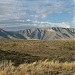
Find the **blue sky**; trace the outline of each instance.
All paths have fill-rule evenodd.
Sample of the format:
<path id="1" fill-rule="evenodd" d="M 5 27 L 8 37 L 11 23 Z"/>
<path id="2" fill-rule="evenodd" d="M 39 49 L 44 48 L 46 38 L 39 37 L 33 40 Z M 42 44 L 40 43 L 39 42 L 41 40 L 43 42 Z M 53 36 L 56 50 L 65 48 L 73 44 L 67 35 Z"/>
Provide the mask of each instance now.
<path id="1" fill-rule="evenodd" d="M 74 13 L 75 7 L 74 9 L 75 1 L 73 0 L 0 0 L 0 27 L 3 28 L 18 27 L 20 25 L 21 27 L 21 25 L 25 27 L 27 25 L 23 25 L 25 24 L 25 21 L 30 20 L 32 21 L 43 22 L 60 23 L 65 23 L 65 25 L 67 24 L 71 27 L 75 27 L 74 23 L 75 21 L 74 17 Z"/>

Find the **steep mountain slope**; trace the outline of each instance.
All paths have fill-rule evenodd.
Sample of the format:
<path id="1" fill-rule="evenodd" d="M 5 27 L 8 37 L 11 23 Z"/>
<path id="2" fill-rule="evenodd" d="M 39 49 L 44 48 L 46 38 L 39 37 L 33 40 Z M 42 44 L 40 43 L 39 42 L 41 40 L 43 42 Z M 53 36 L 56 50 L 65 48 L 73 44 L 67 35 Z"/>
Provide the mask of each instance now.
<path id="1" fill-rule="evenodd" d="M 5 31 L 1 29 L 0 30 L 0 39 L 25 39 L 30 40 L 30 39 L 34 40 L 38 39 L 43 40 L 58 39 L 74 39 L 75 37 L 75 29 L 73 28 L 61 28 L 57 27 L 53 27 L 51 28 L 36 28 L 28 29 L 17 31 L 13 32 L 15 31 L 12 32 L 8 31 L 10 32 L 6 31 Z"/>
<path id="2" fill-rule="evenodd" d="M 17 36 L 16 36 L 11 32 L 6 31 L 0 28 L 0 39 L 17 39 Z"/>

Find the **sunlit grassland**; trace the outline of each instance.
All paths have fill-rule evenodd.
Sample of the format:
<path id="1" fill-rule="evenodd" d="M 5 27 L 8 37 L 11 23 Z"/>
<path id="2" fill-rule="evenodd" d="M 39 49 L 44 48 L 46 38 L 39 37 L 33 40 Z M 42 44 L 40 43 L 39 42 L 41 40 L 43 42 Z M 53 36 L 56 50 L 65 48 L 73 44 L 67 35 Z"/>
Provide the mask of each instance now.
<path id="1" fill-rule="evenodd" d="M 75 40 L 49 40 L 51 41 L 47 40 L 42 40 L 44 41 L 38 40 L 0 40 L 0 75 L 75 75 Z"/>
<path id="2" fill-rule="evenodd" d="M 53 40 L 47 41 L 49 40 L 44 41 L 38 40 L 0 40 L 0 49 L 4 51 L 16 51 L 17 52 L 29 54 L 34 56 L 38 56 L 42 59 L 56 60 L 65 61 L 74 61 L 75 59 L 75 40 Z"/>

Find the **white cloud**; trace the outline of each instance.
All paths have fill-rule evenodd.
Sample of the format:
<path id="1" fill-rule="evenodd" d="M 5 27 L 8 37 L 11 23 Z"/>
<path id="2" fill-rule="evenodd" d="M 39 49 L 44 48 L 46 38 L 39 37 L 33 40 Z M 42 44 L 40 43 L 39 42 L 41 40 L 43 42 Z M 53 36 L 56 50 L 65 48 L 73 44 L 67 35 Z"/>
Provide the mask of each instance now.
<path id="1" fill-rule="evenodd" d="M 62 23 L 57 26 L 65 28 L 70 28 L 70 25 L 67 23 L 62 22 Z"/>
<path id="2" fill-rule="evenodd" d="M 63 23 L 58 23 L 46 22 L 41 22 L 41 24 L 45 27 L 59 27 L 66 28 L 70 28 L 70 24 L 69 23 L 61 22 Z"/>
<path id="3" fill-rule="evenodd" d="M 53 27 L 59 27 L 66 28 L 70 28 L 70 24 L 69 23 L 61 22 L 63 23 L 58 23 L 46 22 L 36 22 L 38 23 L 34 22 L 34 25 L 40 27 L 44 27 L 46 28 L 50 27 L 48 28 Z"/>
<path id="4" fill-rule="evenodd" d="M 28 21 L 32 21 L 29 19 L 25 20 Z"/>
<path id="5" fill-rule="evenodd" d="M 33 10 L 35 8 L 34 12 L 35 10 L 38 16 L 39 14 L 40 16 L 40 17 L 44 18 L 49 14 L 55 12 L 60 12 L 62 8 L 62 3 L 60 2 L 58 2 L 51 4 L 53 2 L 50 0 L 47 1 L 50 2 L 45 5 L 41 6 L 38 4 L 37 3 L 37 7 L 33 7 Z M 32 9 L 31 7 L 30 9 Z"/>
<path id="6" fill-rule="evenodd" d="M 10 25 L 11 24 L 12 25 L 16 25 L 21 23 L 21 25 L 23 25 L 26 19 L 27 21 L 28 18 L 33 20 L 37 20 L 37 18 L 38 18 L 42 19 L 47 17 L 48 14 L 55 13 L 62 13 L 63 11 L 70 12 L 75 11 L 73 10 L 73 6 L 72 5 L 74 4 L 69 3 L 73 0 L 0 0 L 0 27 L 2 23 L 3 24 Z M 63 24 L 58 26 L 64 27 L 62 26 L 66 27 L 69 27 L 67 24 L 63 23 L 61 23 Z M 72 6 L 71 8 L 67 6 L 70 5 Z M 67 4 L 68 5 L 65 4 L 66 2 Z"/>
<path id="7" fill-rule="evenodd" d="M 21 11 L 20 12 L 21 8 L 20 6 L 22 5 L 17 1 L 13 0 L 0 0 L 0 20 L 14 19 L 19 19 L 24 16 L 26 15 L 26 13 Z"/>
<path id="8" fill-rule="evenodd" d="M 54 12 L 57 13 L 58 13 L 62 12 L 63 8 L 64 7 L 65 9 L 64 10 L 65 11 L 69 12 L 68 11 L 70 12 L 70 10 L 73 11 L 69 8 L 66 9 L 66 6 L 65 8 L 64 6 L 65 5 L 65 1 L 64 1 L 62 0 L 53 0 L 55 1 L 51 0 L 43 0 L 45 1 L 39 0 L 41 1 L 37 0 L 39 1 L 33 0 L 34 1 L 28 0 L 30 1 L 24 0 L 0 0 L 0 12 L 1 18 L 4 17 L 2 18 L 8 17 L 10 19 L 14 18 L 12 19 L 18 19 L 25 16 L 27 15 L 27 16 L 29 15 L 30 16 L 28 12 L 28 15 L 26 13 L 27 10 L 33 11 L 36 13 L 32 15 L 36 15 L 41 18 L 46 18 L 47 15 Z M 68 2 L 72 0 L 70 0 L 68 1 L 66 0 L 67 3 Z M 1 15 L 2 14 L 4 15 Z"/>

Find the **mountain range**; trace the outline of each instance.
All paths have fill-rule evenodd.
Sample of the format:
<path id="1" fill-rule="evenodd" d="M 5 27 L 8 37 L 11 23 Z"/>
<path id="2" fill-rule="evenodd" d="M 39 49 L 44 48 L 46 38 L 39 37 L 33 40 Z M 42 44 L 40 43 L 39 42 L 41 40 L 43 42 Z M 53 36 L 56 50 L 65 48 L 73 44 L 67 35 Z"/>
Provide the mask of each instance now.
<path id="1" fill-rule="evenodd" d="M 0 39 L 20 39 L 33 40 L 48 40 L 61 39 L 75 39 L 75 29 L 73 28 L 68 28 L 56 27 L 53 27 L 49 28 L 33 28 L 21 30 L 15 31 L 6 31 L 0 28 Z"/>

